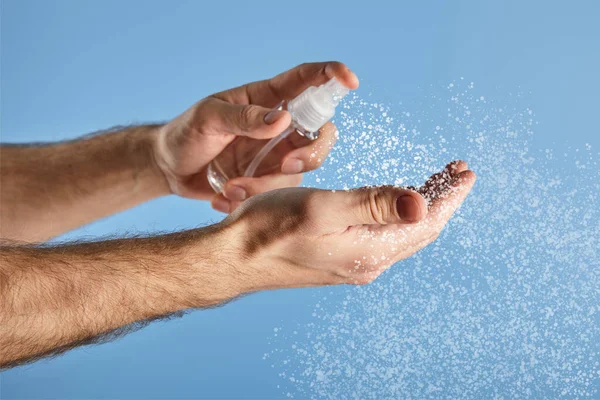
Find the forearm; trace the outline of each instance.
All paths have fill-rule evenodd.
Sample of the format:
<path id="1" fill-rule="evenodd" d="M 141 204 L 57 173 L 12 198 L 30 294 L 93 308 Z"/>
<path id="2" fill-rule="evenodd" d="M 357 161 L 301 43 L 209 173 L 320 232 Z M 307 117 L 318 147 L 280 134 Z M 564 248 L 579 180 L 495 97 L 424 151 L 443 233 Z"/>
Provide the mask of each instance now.
<path id="1" fill-rule="evenodd" d="M 27 146 L 2 146 L 0 161 L 0 238 L 27 241 L 42 241 L 95 220 L 129 208 L 148 200 L 169 193 L 168 187 L 154 160 L 154 141 L 160 125 L 148 125 L 122 128 L 114 132 L 62 143 Z"/>
<path id="2" fill-rule="evenodd" d="M 2 246 L 0 257 L 0 365 L 6 367 L 46 355 L 61 352 L 75 346 L 92 342 L 98 336 L 135 322 L 152 319 L 190 308 L 206 307 L 226 301 L 248 291 L 247 282 L 252 280 L 229 261 L 229 254 L 234 253 L 217 226 L 203 229 L 150 238 L 135 238 L 52 247 L 16 246 Z"/>

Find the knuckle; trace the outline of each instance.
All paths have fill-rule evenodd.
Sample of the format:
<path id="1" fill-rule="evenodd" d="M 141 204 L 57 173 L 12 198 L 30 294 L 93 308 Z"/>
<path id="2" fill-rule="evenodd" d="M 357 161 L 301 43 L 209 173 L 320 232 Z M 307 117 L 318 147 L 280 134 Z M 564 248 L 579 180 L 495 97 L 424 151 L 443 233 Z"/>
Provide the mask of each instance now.
<path id="1" fill-rule="evenodd" d="M 305 77 L 305 72 L 311 70 L 315 63 L 309 62 L 305 62 L 298 64 L 295 68 L 299 77 L 305 80 L 306 76 Z"/>
<path id="2" fill-rule="evenodd" d="M 395 207 L 390 204 L 388 193 L 388 186 L 374 188 L 366 190 L 364 203 L 364 211 L 367 215 L 369 217 L 378 224 L 385 224 L 389 222 L 392 222 L 395 216 Z"/>
<path id="3" fill-rule="evenodd" d="M 329 153 L 333 146 L 335 141 L 332 142 L 330 139 L 324 139 L 322 140 L 320 139 L 311 146 L 310 151 L 307 158 L 307 167 L 313 169 L 320 167 L 325 161 L 329 154 Z"/>
<path id="4" fill-rule="evenodd" d="M 197 103 L 194 109 L 190 118 L 193 122 L 193 127 L 200 131 L 204 132 L 212 126 L 215 113 L 212 107 L 211 99 L 207 98 L 202 100 Z"/>
<path id="5" fill-rule="evenodd" d="M 329 149 L 333 147 L 333 146 L 337 140 L 338 136 L 338 131 L 336 126 L 332 122 L 327 122 L 324 126 L 320 128 L 318 137 L 315 143 L 318 143 Z"/>
<path id="6" fill-rule="evenodd" d="M 324 163 L 325 158 L 326 157 L 317 153 L 319 152 L 312 152 L 309 156 L 307 160 L 305 162 L 305 170 L 309 171 L 314 170 L 318 168 Z"/>
<path id="7" fill-rule="evenodd" d="M 337 128 L 334 128 L 334 131 L 328 136 L 325 145 L 326 143 L 327 149 L 328 151 L 332 149 L 335 145 L 338 139 L 339 135 Z"/>
<path id="8" fill-rule="evenodd" d="M 251 118 L 251 114 L 252 112 L 250 106 L 245 106 L 239 109 L 237 118 L 238 120 L 238 125 L 242 128 L 243 128 L 247 127 L 249 122 Z"/>
<path id="9" fill-rule="evenodd" d="M 243 107 L 239 110 L 238 119 L 238 124 L 241 129 L 248 129 L 251 125 L 257 114 L 256 106 L 248 105 Z"/>

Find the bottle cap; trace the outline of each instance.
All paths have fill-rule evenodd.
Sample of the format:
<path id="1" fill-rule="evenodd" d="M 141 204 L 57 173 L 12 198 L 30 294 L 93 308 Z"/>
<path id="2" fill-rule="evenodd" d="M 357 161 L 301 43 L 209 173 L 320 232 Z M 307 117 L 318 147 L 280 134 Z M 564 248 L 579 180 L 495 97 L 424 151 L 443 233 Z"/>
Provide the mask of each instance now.
<path id="1" fill-rule="evenodd" d="M 311 86 L 294 99 L 289 101 L 288 106 L 288 110 L 291 114 L 294 121 L 303 128 L 309 132 L 315 132 L 335 115 L 335 109 L 343 97 L 349 93 L 349 89 L 342 85 L 336 78 L 332 78 L 328 82 L 317 87 Z"/>

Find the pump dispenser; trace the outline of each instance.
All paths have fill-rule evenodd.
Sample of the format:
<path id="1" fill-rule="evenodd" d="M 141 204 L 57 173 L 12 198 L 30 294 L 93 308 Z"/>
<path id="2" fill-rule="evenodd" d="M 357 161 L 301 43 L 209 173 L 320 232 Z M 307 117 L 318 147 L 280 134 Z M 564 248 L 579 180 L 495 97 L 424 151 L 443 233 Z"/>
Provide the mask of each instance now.
<path id="1" fill-rule="evenodd" d="M 257 140 L 244 137 L 238 137 L 209 164 L 207 171 L 208 180 L 215 192 L 222 192 L 225 184 L 228 180 L 240 176 L 260 176 L 276 172 L 280 169 L 280 159 L 281 155 L 296 148 L 304 146 L 318 137 L 318 129 L 334 116 L 336 107 L 349 90 L 333 77 L 326 83 L 317 87 L 311 86 L 287 103 L 287 110 L 291 115 L 292 121 L 289 127 L 279 135 L 269 140 Z M 282 147 L 281 152 L 271 152 L 278 146 Z M 284 141 L 290 134 L 300 137 L 290 137 L 289 140 Z"/>
<path id="2" fill-rule="evenodd" d="M 306 136 L 317 134 L 319 128 L 333 117 L 337 106 L 343 97 L 349 93 L 349 89 L 342 85 L 334 77 L 326 83 L 317 87 L 312 86 L 308 88 L 288 104 L 288 110 L 292 116 L 292 120 L 302 127 L 305 133 L 300 132 Z"/>

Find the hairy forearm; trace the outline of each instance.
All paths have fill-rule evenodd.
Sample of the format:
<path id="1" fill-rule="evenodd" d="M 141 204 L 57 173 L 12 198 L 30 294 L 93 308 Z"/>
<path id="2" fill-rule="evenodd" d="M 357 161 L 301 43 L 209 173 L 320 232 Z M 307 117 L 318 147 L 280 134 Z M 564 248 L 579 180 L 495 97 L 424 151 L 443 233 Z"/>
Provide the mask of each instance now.
<path id="1" fill-rule="evenodd" d="M 113 132 L 62 143 L 23 146 L 17 145 L 4 145 L 0 147 L 0 238 L 33 242 L 42 241 L 95 220 L 129 208 L 148 200 L 169 193 L 165 179 L 154 163 L 153 145 L 160 125 L 147 125 L 113 129 Z"/>
<path id="2" fill-rule="evenodd" d="M 228 261 L 234 251 L 220 228 L 212 227 L 149 238 L 135 238 L 55 246 L 2 246 L 0 254 L 0 367 L 8 367 L 47 355 L 59 353 L 75 346 L 92 342 L 97 337 L 138 321 L 147 321 L 190 308 L 207 307 L 221 303 L 248 291 L 247 283 L 253 279 Z"/>

